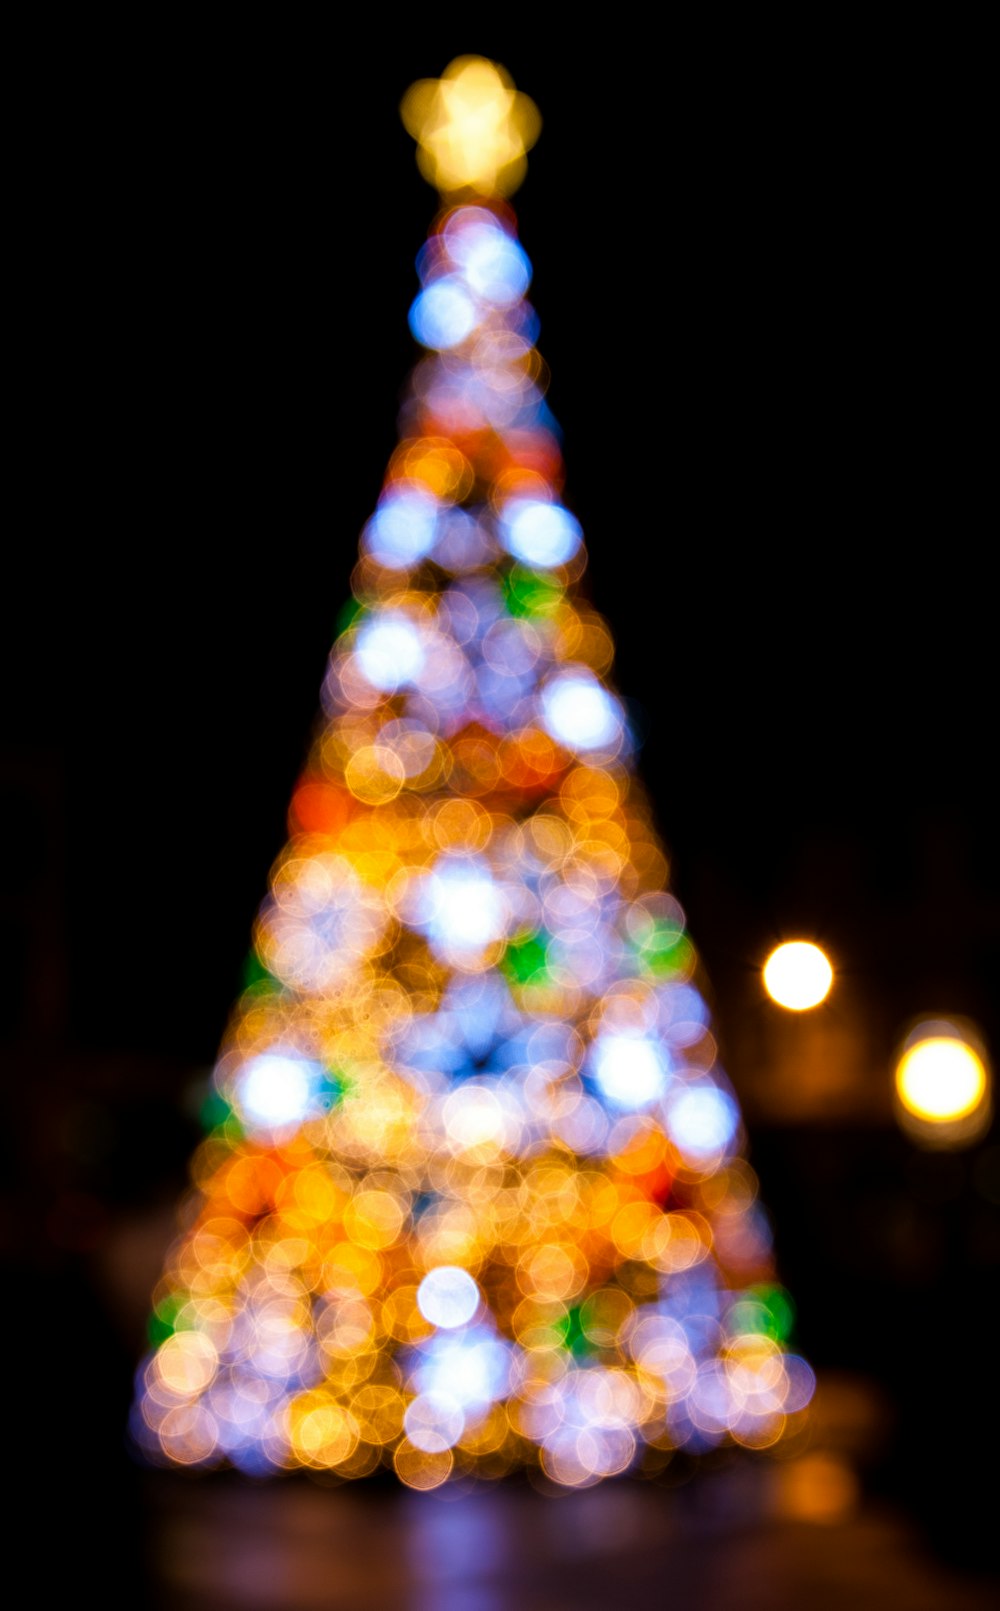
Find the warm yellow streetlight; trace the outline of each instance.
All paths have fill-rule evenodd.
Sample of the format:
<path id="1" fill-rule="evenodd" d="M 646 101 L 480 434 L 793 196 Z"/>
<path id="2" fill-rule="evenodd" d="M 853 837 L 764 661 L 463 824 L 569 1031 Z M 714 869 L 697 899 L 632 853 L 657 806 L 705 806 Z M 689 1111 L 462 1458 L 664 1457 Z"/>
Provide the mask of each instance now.
<path id="1" fill-rule="evenodd" d="M 965 1145 L 984 1131 L 990 1116 L 990 1079 L 983 1046 L 970 1025 L 949 1020 L 922 1020 L 916 1024 L 904 1041 L 895 1072 L 897 1111 L 901 1123 L 914 1137 L 938 1145 Z"/>
<path id="2" fill-rule="evenodd" d="M 814 943 L 803 941 L 783 943 L 773 951 L 766 962 L 763 973 L 765 988 L 774 1001 L 789 1010 L 804 1011 L 817 1005 L 824 1000 L 829 991 L 833 977 L 832 967 L 824 952 Z"/>

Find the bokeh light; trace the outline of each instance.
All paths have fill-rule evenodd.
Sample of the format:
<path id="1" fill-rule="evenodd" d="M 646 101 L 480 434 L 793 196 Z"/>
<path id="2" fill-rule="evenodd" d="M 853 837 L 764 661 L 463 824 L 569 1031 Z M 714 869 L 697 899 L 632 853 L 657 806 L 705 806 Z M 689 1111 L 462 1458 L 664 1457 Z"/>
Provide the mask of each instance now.
<path id="1" fill-rule="evenodd" d="M 317 1071 L 315 1066 L 296 1056 L 280 1052 L 269 1052 L 252 1058 L 243 1072 L 239 1084 L 239 1104 L 249 1128 L 276 1129 L 300 1124 L 309 1113 L 315 1092 Z"/>
<path id="2" fill-rule="evenodd" d="M 515 498 L 503 510 L 499 519 L 503 546 L 517 559 L 527 565 L 547 569 L 563 565 L 577 553 L 581 543 L 580 528 L 573 516 L 558 504 L 540 500 Z"/>
<path id="3" fill-rule="evenodd" d="M 511 194 L 524 177 L 524 154 L 534 144 L 541 126 L 536 106 L 524 95 L 515 90 L 506 71 L 484 58 L 469 56 L 456 59 L 447 67 L 440 81 L 424 80 L 413 85 L 405 97 L 400 111 L 408 131 L 418 140 L 418 160 L 424 175 L 444 193 L 471 186 L 482 194 Z"/>
<path id="4" fill-rule="evenodd" d="M 289 810 L 289 835 L 259 912 L 244 981 L 220 1051 L 180 1230 L 156 1289 L 133 1415 L 133 1436 L 148 1458 L 190 1467 L 228 1465 L 255 1475 L 298 1467 L 348 1481 L 384 1465 L 421 1493 L 469 1473 L 493 1479 L 527 1465 L 561 1487 L 584 1488 L 625 1471 L 656 1475 L 677 1450 L 771 1446 L 795 1427 L 812 1394 L 812 1372 L 791 1346 L 792 1303 L 775 1279 L 770 1234 L 701 986 L 699 964 L 637 774 L 626 711 L 612 684 L 613 635 L 584 594 L 584 535 L 564 493 L 564 469 L 527 293 L 532 271 L 506 202 L 538 116 L 492 64 L 466 58 L 408 96 L 404 115 L 423 141 L 424 164 L 448 194 L 420 256 L 411 325 L 421 347 L 383 489 L 360 537 L 360 554 L 323 685 L 321 720 Z"/>
<path id="5" fill-rule="evenodd" d="M 435 1326 L 450 1329 L 463 1325 L 472 1319 L 480 1303 L 479 1289 L 467 1271 L 456 1267 L 439 1267 L 430 1271 L 420 1284 L 417 1294 L 417 1304 L 423 1316 Z"/>
<path id="6" fill-rule="evenodd" d="M 935 1146 L 966 1146 L 984 1132 L 991 1119 L 991 1077 L 982 1040 L 974 1026 L 964 1020 L 929 1018 L 916 1021 L 903 1041 L 895 1068 L 895 1086 L 898 1116 L 903 1127 L 917 1139 Z"/>
<path id="7" fill-rule="evenodd" d="M 766 990 L 774 1001 L 789 1010 L 805 1011 L 821 1003 L 829 992 L 833 978 L 833 970 L 824 952 L 812 942 L 795 941 L 781 944 L 768 956 L 763 975 Z"/>

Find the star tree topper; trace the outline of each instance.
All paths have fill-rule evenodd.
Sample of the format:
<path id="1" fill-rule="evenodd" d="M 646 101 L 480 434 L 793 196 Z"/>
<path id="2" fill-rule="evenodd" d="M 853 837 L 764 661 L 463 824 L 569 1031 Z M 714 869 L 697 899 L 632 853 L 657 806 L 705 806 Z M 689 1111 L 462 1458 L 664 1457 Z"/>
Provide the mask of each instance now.
<path id="1" fill-rule="evenodd" d="M 481 57 L 465 56 L 453 60 L 439 80 L 420 80 L 409 88 L 400 106 L 403 123 L 418 143 L 417 161 L 423 175 L 445 195 L 469 188 L 481 195 L 510 195 L 520 186 L 526 171 L 526 152 L 535 144 L 541 129 L 541 117 L 532 99 L 515 89 L 510 76 L 498 65 Z"/>

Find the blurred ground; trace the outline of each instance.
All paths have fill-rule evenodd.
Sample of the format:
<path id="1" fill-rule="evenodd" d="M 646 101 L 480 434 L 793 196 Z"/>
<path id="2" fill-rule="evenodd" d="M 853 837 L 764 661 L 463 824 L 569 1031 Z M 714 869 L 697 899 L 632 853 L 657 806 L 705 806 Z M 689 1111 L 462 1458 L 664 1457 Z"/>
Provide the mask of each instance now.
<path id="1" fill-rule="evenodd" d="M 553 1500 L 522 1485 L 492 1487 L 459 1494 L 347 1489 L 325 1492 L 299 1481 L 263 1487 L 157 1478 L 146 1487 L 152 1516 L 151 1569 L 166 1611 L 386 1611 L 572 1611 L 643 1604 L 713 1611 L 944 1611 L 984 1611 L 996 1603 L 988 1583 L 958 1576 L 930 1558 L 898 1513 L 876 1504 L 852 1506 L 849 1477 L 839 1492 L 847 1509 L 824 1517 L 820 1500 L 838 1492 L 834 1465 L 805 1477 L 781 1466 L 749 1462 L 675 1492 L 622 1481 Z M 812 1520 L 796 1512 L 809 1502 L 810 1489 L 819 1511 Z"/>

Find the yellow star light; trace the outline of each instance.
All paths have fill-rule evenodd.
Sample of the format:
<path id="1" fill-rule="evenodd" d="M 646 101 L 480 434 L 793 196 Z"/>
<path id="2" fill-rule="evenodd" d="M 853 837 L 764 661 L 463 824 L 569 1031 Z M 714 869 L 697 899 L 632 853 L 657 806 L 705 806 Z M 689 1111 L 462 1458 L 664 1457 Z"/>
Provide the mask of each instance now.
<path id="1" fill-rule="evenodd" d="M 445 70 L 441 80 L 420 80 L 409 88 L 400 106 L 405 127 L 418 143 L 417 161 L 423 175 L 444 194 L 470 189 L 481 195 L 510 195 L 522 182 L 526 169 L 526 152 L 536 142 L 541 128 L 540 114 L 530 98 L 516 90 L 506 70 L 481 57 L 467 56 L 455 59 Z"/>

